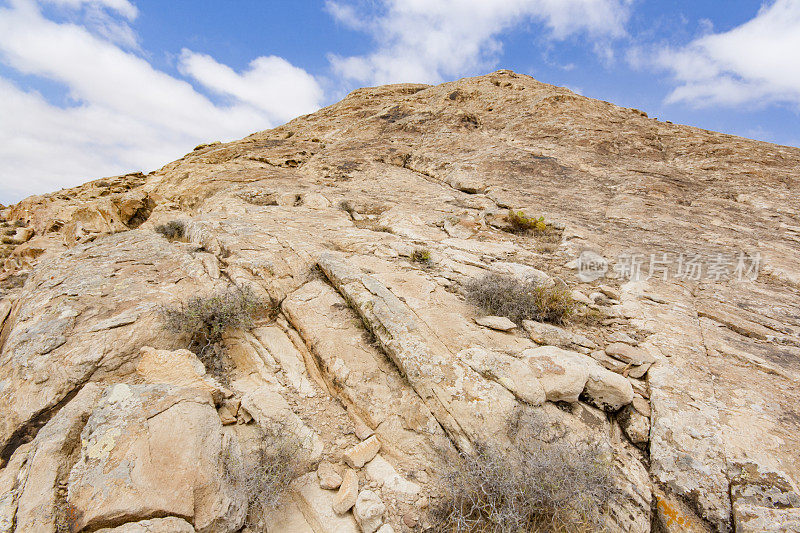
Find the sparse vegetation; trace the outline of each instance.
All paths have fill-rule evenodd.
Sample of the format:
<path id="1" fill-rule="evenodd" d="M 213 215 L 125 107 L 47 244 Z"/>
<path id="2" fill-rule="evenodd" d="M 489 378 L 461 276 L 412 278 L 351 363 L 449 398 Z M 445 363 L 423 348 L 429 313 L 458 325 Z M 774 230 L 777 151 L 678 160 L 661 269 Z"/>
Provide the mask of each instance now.
<path id="1" fill-rule="evenodd" d="M 355 208 L 349 200 L 342 200 L 338 203 L 338 207 L 352 216 L 353 212 L 357 211 L 356 210 Z"/>
<path id="2" fill-rule="evenodd" d="M 276 509 L 285 495 L 292 480 L 300 473 L 297 464 L 299 444 L 290 437 L 285 436 L 285 432 L 267 431 L 260 429 L 256 437 L 255 446 L 251 453 L 241 457 L 229 453 L 224 457 L 225 475 L 234 488 L 244 492 L 248 503 L 248 511 L 245 525 L 253 531 L 265 531 L 270 513 Z"/>
<path id="3" fill-rule="evenodd" d="M 591 327 L 599 327 L 607 317 L 602 311 L 591 308 L 586 308 L 572 315 L 573 321 Z"/>
<path id="4" fill-rule="evenodd" d="M 411 255 L 411 261 L 424 264 L 430 264 L 431 260 L 431 255 L 429 250 L 425 248 L 416 248 Z"/>
<path id="5" fill-rule="evenodd" d="M 468 299 L 484 310 L 494 315 L 505 316 L 518 323 L 524 320 L 531 320 L 561 323 L 574 312 L 575 305 L 568 288 L 561 286 L 548 287 L 531 280 L 524 280 L 509 276 L 492 273 L 481 278 L 473 280 L 465 285 L 465 293 Z"/>
<path id="6" fill-rule="evenodd" d="M 173 220 L 163 224 L 159 225 L 155 227 L 155 231 L 171 241 L 183 239 L 185 237 L 186 227 L 185 223 L 181 221 Z"/>
<path id="7" fill-rule="evenodd" d="M 223 335 L 228 329 L 246 329 L 252 327 L 254 316 L 265 307 L 248 287 L 234 287 L 224 292 L 208 297 L 194 297 L 176 308 L 166 308 L 162 310 L 165 320 L 165 327 L 170 331 L 188 336 L 190 340 L 190 348 L 194 350 L 209 372 L 220 377 L 225 371 L 221 342 Z"/>
<path id="8" fill-rule="evenodd" d="M 511 227 L 511 231 L 515 233 L 524 233 L 528 231 L 532 231 L 536 233 L 542 233 L 546 231 L 548 227 L 542 215 L 539 218 L 529 217 L 522 211 L 516 211 L 510 209 L 507 216 L 507 219 Z"/>
<path id="9" fill-rule="evenodd" d="M 444 468 L 441 480 L 443 497 L 433 508 L 431 513 L 436 531 L 446 533 L 587 532 L 601 530 L 601 522 L 611 485 L 609 468 L 596 447 L 565 444 L 544 444 L 513 453 L 491 453 L 483 449 L 473 456 L 462 456 L 459 461 Z"/>

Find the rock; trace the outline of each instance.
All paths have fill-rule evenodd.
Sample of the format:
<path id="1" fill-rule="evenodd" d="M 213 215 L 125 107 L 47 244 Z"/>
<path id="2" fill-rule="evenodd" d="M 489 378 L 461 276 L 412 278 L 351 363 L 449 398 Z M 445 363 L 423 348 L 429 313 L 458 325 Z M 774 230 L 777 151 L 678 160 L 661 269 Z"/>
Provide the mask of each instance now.
<path id="1" fill-rule="evenodd" d="M 195 529 L 191 524 L 180 518 L 171 517 L 159 518 L 128 523 L 114 528 L 106 528 L 100 529 L 95 533 L 195 533 Z"/>
<path id="2" fill-rule="evenodd" d="M 627 438 L 636 446 L 643 448 L 647 445 L 650 439 L 650 419 L 638 411 L 633 404 L 627 406 L 621 411 L 617 417 L 619 424 Z"/>
<path id="3" fill-rule="evenodd" d="M 492 316 L 484 316 L 475 319 L 475 322 L 480 325 L 488 328 L 500 331 L 509 331 L 518 327 L 515 323 L 506 317 Z"/>
<path id="4" fill-rule="evenodd" d="M 549 345 L 561 347 L 579 346 L 586 348 L 593 349 L 597 347 L 596 343 L 581 335 L 572 333 L 562 328 L 552 325 L 534 321 L 524 320 L 523 327 L 533 341 L 541 345 Z"/>
<path id="5" fill-rule="evenodd" d="M 622 376 L 599 366 L 595 364 L 590 371 L 583 393 L 592 404 L 607 411 L 617 411 L 622 407 L 631 403 L 634 397 L 634 392 L 630 383 Z"/>
<path id="6" fill-rule="evenodd" d="M 606 305 L 611 305 L 611 301 L 606 295 L 601 292 L 596 291 L 589 294 L 589 298 L 594 304 L 599 305 L 608 306 Z"/>
<path id="7" fill-rule="evenodd" d="M 27 474 L 28 473 L 24 470 L 27 465 L 29 454 L 32 444 L 28 443 L 20 446 L 15 450 L 6 466 L 0 473 L 0 533 L 13 533 L 18 506 L 20 493 Z"/>
<path id="8" fill-rule="evenodd" d="M 642 454 L 624 439 L 620 438 L 618 428 L 611 426 L 611 445 L 613 449 L 613 461 L 609 472 L 613 488 L 610 492 L 607 502 L 608 516 L 605 522 L 608 530 L 643 533 L 651 533 L 653 520 L 652 515 L 653 500 L 649 480 L 649 473 L 642 460 Z"/>
<path id="9" fill-rule="evenodd" d="M 486 192 L 486 184 L 482 179 L 473 172 L 463 169 L 455 169 L 445 177 L 445 181 L 452 187 L 460 191 L 470 194 L 478 194 Z"/>
<path id="10" fill-rule="evenodd" d="M 346 451 L 344 455 L 344 461 L 352 468 L 358 469 L 362 467 L 368 462 L 373 459 L 380 449 L 381 445 L 380 441 L 375 435 L 371 435 L 367 440 L 363 441 Z"/>
<path id="11" fill-rule="evenodd" d="M 377 531 L 377 533 L 394 533 L 394 529 L 391 525 L 387 524 L 383 524 Z"/>
<path id="12" fill-rule="evenodd" d="M 344 471 L 338 492 L 332 506 L 335 513 L 340 515 L 345 513 L 355 505 L 358 496 L 359 482 L 357 474 L 354 470 L 349 468 Z"/>
<path id="13" fill-rule="evenodd" d="M 355 504 L 353 514 L 363 533 L 373 533 L 379 529 L 383 523 L 383 516 L 386 511 L 386 507 L 376 493 L 370 490 L 365 490 L 358 493 L 358 498 Z"/>
<path id="14" fill-rule="evenodd" d="M 741 506 L 735 509 L 734 520 L 736 531 L 744 533 L 783 533 L 785 532 L 796 533 L 800 532 L 800 509 L 796 508 L 778 509 L 774 508 L 753 506 Z"/>
<path id="15" fill-rule="evenodd" d="M 302 201 L 302 205 L 306 207 L 317 209 L 322 209 L 327 208 L 331 206 L 331 202 L 327 198 L 321 194 L 317 193 L 307 193 L 303 195 Z"/>
<path id="16" fill-rule="evenodd" d="M 546 272 L 524 264 L 505 261 L 495 261 L 490 265 L 493 271 L 518 278 L 536 282 L 538 284 L 547 287 L 551 287 L 556 283 Z"/>
<path id="17" fill-rule="evenodd" d="M 420 485 L 406 479 L 398 473 L 392 464 L 387 461 L 379 454 L 372 460 L 366 464 L 367 475 L 381 487 L 385 490 L 388 490 L 404 496 L 414 496 L 418 494 L 421 489 Z"/>
<path id="18" fill-rule="evenodd" d="M 393 234 L 410 239 L 422 241 L 436 241 L 441 240 L 446 236 L 445 233 L 435 228 L 428 226 L 417 214 L 399 207 L 393 207 L 380 215 L 377 222 L 379 226 L 387 228 Z"/>
<path id="19" fill-rule="evenodd" d="M 572 298 L 575 302 L 588 306 L 594 302 L 588 298 L 583 292 L 576 290 L 572 290 L 570 294 Z"/>
<path id="20" fill-rule="evenodd" d="M 534 372 L 545 393 L 546 399 L 553 402 L 561 401 L 570 402 L 576 402 L 585 387 L 588 380 L 590 367 L 582 359 L 582 355 L 551 346 L 545 346 L 526 350 L 522 354 Z"/>
<path id="21" fill-rule="evenodd" d="M 554 401 L 576 402 L 583 393 L 592 404 L 612 412 L 631 402 L 633 398 L 633 388 L 625 378 L 602 367 L 590 357 L 551 346 L 544 346 L 525 350 L 522 355 L 533 370 L 545 392 L 547 400 Z"/>
<path id="22" fill-rule="evenodd" d="M 26 465 L 19 470 L 17 481 L 19 491 L 17 495 L 16 514 L 10 517 L 17 531 L 55 531 L 59 518 L 59 501 L 63 501 L 63 495 L 58 492 L 66 481 L 69 458 L 81 445 L 81 431 L 102 392 L 102 388 L 98 384 L 91 383 L 84 386 L 37 434 L 25 456 Z M 69 509 L 81 509 L 72 501 Z"/>
<path id="23" fill-rule="evenodd" d="M 708 525 L 683 501 L 668 495 L 662 491 L 658 487 L 654 487 L 654 494 L 656 503 L 655 508 L 655 516 L 657 525 L 660 529 L 669 533 L 680 533 L 684 532 L 695 533 L 707 533 L 709 529 Z"/>
<path id="24" fill-rule="evenodd" d="M 222 427 L 208 392 L 195 389 L 181 389 L 165 385 L 130 385 L 118 384 L 108 388 L 89 418 L 82 432 L 80 458 L 70 471 L 68 502 L 76 509 L 76 529 L 89 528 L 108 523 L 123 515 L 132 521 L 156 515 L 190 517 L 197 532 L 234 531 L 242 526 L 246 509 L 244 495 L 232 487 L 223 474 L 223 450 Z"/>
<path id="25" fill-rule="evenodd" d="M 619 342 L 615 342 L 606 346 L 605 350 L 606 354 L 621 361 L 635 365 L 640 365 L 653 364 L 656 360 L 649 352 L 641 348 L 632 346 Z"/>
<path id="26" fill-rule="evenodd" d="M 634 346 L 638 344 L 638 342 L 625 332 L 619 331 L 614 331 L 606 337 L 606 342 L 611 343 L 622 343 Z"/>
<path id="27" fill-rule="evenodd" d="M 523 361 L 506 355 L 492 352 L 479 348 L 471 348 L 458 353 L 458 357 L 474 370 L 483 376 L 501 385 L 522 401 L 534 406 L 539 405 L 546 400 L 545 391 L 538 378 L 538 374 L 527 364 Z"/>
<path id="28" fill-rule="evenodd" d="M 620 300 L 620 291 L 608 285 L 601 284 L 598 288 L 602 294 L 609 298 L 613 300 Z"/>
<path id="29" fill-rule="evenodd" d="M 290 487 L 295 500 L 301 511 L 301 520 L 295 520 L 305 526 L 305 529 L 300 529 L 297 533 L 304 533 L 308 531 L 331 533 L 359 533 L 359 529 L 352 514 L 346 512 L 340 515 L 335 512 L 333 508 L 338 495 L 330 491 L 320 488 L 315 471 L 311 472 L 294 480 Z"/>
<path id="30" fill-rule="evenodd" d="M 323 443 L 318 434 L 305 423 L 293 410 L 281 393 L 280 388 L 273 384 L 265 384 L 242 396 L 239 415 L 248 415 L 255 419 L 261 427 L 276 431 L 300 445 L 296 459 L 301 463 L 312 464 L 317 462 L 321 457 L 323 449 Z"/>
<path id="31" fill-rule="evenodd" d="M 34 229 L 29 227 L 19 227 L 11 238 L 15 244 L 21 244 L 26 242 L 30 240 L 34 235 Z"/>
<path id="32" fill-rule="evenodd" d="M 235 424 L 237 421 L 241 400 L 237 399 L 229 399 L 223 400 L 222 405 L 219 407 L 218 412 L 222 425 L 228 425 Z"/>
<path id="33" fill-rule="evenodd" d="M 317 469 L 317 475 L 321 489 L 334 490 L 339 488 L 342 483 L 342 478 L 331 463 L 325 461 L 321 461 Z"/>
<path id="34" fill-rule="evenodd" d="M 375 433 L 358 415 L 351 413 L 351 417 L 353 421 L 354 431 L 357 438 L 361 440 L 366 440 Z"/>
<path id="35" fill-rule="evenodd" d="M 651 412 L 650 405 L 648 401 L 638 394 L 636 394 L 632 402 L 632 406 L 636 411 L 649 419 Z"/>
<path id="36" fill-rule="evenodd" d="M 0 448 L 5 446 L 17 430 L 51 409 L 86 382 L 134 373 L 141 347 L 174 341 L 175 337 L 163 329 L 158 309 L 160 305 L 170 305 L 183 294 L 195 292 L 205 284 L 214 285 L 199 262 L 155 233 L 138 231 L 108 235 L 96 243 L 78 246 L 51 258 L 46 254 L 40 258 L 35 270 L 26 281 L 26 292 L 17 304 L 12 324 L 7 318 L 0 370 L 0 382 L 11 384 L 0 391 Z"/>
<path id="37" fill-rule="evenodd" d="M 216 404 L 221 404 L 225 396 L 229 395 L 216 380 L 207 375 L 203 364 L 194 353 L 186 349 L 173 351 L 159 350 L 149 347 L 141 347 L 140 352 L 140 358 L 137 367 L 137 371 L 147 383 L 172 385 L 181 388 L 191 388 L 201 390 L 210 394 Z"/>

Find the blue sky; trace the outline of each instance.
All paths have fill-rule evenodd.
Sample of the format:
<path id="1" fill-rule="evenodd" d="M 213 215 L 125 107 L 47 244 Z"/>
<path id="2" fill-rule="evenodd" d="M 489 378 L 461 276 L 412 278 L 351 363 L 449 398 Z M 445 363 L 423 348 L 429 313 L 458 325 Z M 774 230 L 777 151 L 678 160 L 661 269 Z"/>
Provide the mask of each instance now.
<path id="1" fill-rule="evenodd" d="M 566 86 L 584 95 L 647 111 L 651 117 L 800 147 L 800 0 L 739 1 L 557 0 L 240 0 L 224 2 L 205 0 L 0 0 L 0 204 L 78 184 L 98 177 L 138 170 L 149 171 L 183 155 L 199 142 L 236 139 L 336 101 L 356 87 L 393 82 L 437 83 L 507 67 L 545 82 Z"/>

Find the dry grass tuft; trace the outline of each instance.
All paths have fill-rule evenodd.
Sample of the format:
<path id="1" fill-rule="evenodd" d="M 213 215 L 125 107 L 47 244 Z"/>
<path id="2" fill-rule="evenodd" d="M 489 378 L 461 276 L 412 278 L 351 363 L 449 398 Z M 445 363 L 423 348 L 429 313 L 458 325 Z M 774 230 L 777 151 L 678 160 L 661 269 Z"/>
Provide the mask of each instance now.
<path id="1" fill-rule="evenodd" d="M 532 280 L 524 280 L 509 276 L 491 273 L 480 279 L 475 279 L 465 285 L 465 293 L 468 299 L 487 312 L 494 315 L 505 316 L 518 323 L 524 320 L 531 320 L 561 323 L 574 313 L 575 304 L 568 289 L 557 285 L 552 287 L 546 287 Z"/>
<path id="2" fill-rule="evenodd" d="M 610 485 L 610 466 L 602 460 L 597 447 L 556 444 L 527 449 L 513 454 L 492 454 L 483 450 L 472 456 L 462 456 L 458 462 L 447 466 L 441 479 L 444 498 L 432 509 L 431 517 L 436 525 L 435 531 L 445 533 L 586 532 L 600 530 Z"/>

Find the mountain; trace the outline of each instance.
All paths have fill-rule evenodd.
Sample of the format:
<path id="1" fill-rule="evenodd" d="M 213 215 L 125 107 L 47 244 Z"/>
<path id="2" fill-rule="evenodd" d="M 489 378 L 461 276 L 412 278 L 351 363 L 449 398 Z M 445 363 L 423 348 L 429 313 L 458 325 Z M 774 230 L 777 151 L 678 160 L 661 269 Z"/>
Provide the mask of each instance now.
<path id="1" fill-rule="evenodd" d="M 0 313 L 0 531 L 233 532 L 473 531 L 453 524 L 483 517 L 483 531 L 606 529 L 610 531 L 792 531 L 800 521 L 800 230 L 800 150 L 678 125 L 504 70 L 436 86 L 404 84 L 360 89 L 328 108 L 234 142 L 206 144 L 155 172 L 112 177 L 29 199 L 4 209 Z"/>

